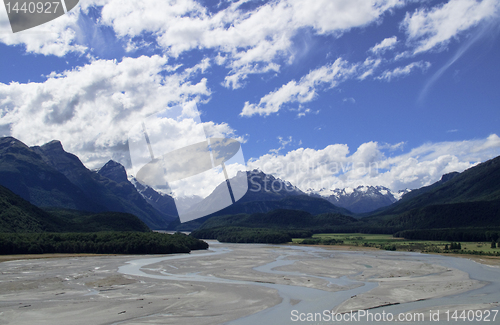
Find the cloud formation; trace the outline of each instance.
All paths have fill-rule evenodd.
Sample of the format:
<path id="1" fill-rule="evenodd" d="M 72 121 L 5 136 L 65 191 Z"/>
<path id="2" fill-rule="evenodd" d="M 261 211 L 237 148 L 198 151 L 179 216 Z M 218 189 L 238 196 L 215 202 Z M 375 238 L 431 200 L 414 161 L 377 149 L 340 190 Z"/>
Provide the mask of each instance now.
<path id="1" fill-rule="evenodd" d="M 11 29 L 6 11 L 0 9 L 0 42 L 9 45 L 21 45 L 25 47 L 27 53 L 47 55 L 63 56 L 71 52 L 80 53 L 84 53 L 87 47 L 77 42 L 77 37 L 80 30 L 78 24 L 79 14 L 79 10 L 73 10 L 66 14 L 56 19 L 46 23 L 34 29 L 27 30 L 13 34 Z"/>
<path id="2" fill-rule="evenodd" d="M 416 54 L 445 46 L 455 37 L 461 33 L 477 25 L 481 22 L 499 18 L 500 10 L 500 3 L 496 0 L 484 0 L 480 1 L 472 0 L 455 0 L 429 9 L 423 8 L 419 8 L 413 14 L 407 13 L 405 18 L 401 25 L 407 35 L 407 44 L 414 46 L 413 54 Z"/>
<path id="3" fill-rule="evenodd" d="M 414 189 L 434 183 L 444 174 L 456 171 L 460 172 L 478 163 L 500 155 L 500 137 L 494 134 L 484 139 L 450 142 L 426 143 L 403 154 L 386 156 L 387 153 L 399 149 L 401 144 L 390 146 L 372 142 L 367 142 L 359 146 L 355 152 L 351 154 L 348 146 L 344 144 L 335 144 L 319 150 L 308 148 L 301 148 L 291 151 L 284 155 L 274 154 L 267 154 L 248 162 L 248 168 L 257 168 L 289 181 L 304 191 L 311 189 L 318 190 L 350 187 L 354 188 L 360 185 L 380 185 L 385 186 L 395 191 L 407 188 Z"/>
<path id="4" fill-rule="evenodd" d="M 394 69 L 391 71 L 387 70 L 385 71 L 379 76 L 376 78 L 383 80 L 390 81 L 395 78 L 404 77 L 408 75 L 413 71 L 417 69 L 419 69 L 423 71 L 425 71 L 431 66 L 430 62 L 418 61 L 420 62 L 414 62 L 403 67 L 398 67 Z"/>
<path id="5" fill-rule="evenodd" d="M 369 50 L 371 52 L 375 54 L 381 54 L 388 50 L 389 50 L 393 49 L 398 41 L 396 36 L 392 36 L 394 37 L 387 38 L 385 39 L 381 42 L 377 44 Z"/>
<path id="6" fill-rule="evenodd" d="M 206 64 L 202 62 L 198 65 L 182 70 L 177 66 L 168 66 L 166 57 L 156 55 L 151 57 L 126 58 L 119 62 L 115 60 L 97 60 L 84 66 L 58 74 L 52 73 L 45 82 L 37 83 L 32 82 L 23 84 L 15 82 L 8 84 L 0 83 L 0 109 L 2 136 L 11 135 L 30 145 L 39 145 L 54 139 L 62 140 L 66 150 L 76 154 L 90 167 L 99 167 L 110 157 L 122 162 L 127 155 L 126 136 L 131 126 L 139 119 L 179 103 L 195 103 L 211 95 L 204 77 L 192 82 Z M 205 128 L 214 135 L 230 134 L 233 130 L 226 124 L 217 124 L 208 121 Z"/>
<path id="7" fill-rule="evenodd" d="M 334 63 L 321 67 L 310 72 L 297 82 L 293 80 L 284 85 L 280 88 L 268 94 L 261 98 L 259 104 L 252 104 L 246 102 L 240 115 L 249 117 L 255 114 L 263 115 L 267 115 L 278 112 L 285 104 L 292 103 L 304 103 L 312 101 L 316 97 L 317 93 L 320 88 L 332 88 L 352 75 L 356 70 L 356 66 L 351 65 L 341 58 L 339 58 Z"/>

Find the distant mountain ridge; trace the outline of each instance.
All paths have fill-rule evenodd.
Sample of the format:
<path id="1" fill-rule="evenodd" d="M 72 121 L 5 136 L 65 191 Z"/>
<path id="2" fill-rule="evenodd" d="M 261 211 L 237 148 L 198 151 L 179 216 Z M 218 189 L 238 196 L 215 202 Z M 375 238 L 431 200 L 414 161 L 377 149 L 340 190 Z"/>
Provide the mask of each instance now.
<path id="1" fill-rule="evenodd" d="M 328 190 L 324 189 L 319 191 L 309 190 L 308 195 L 316 197 L 321 197 L 327 200 L 336 206 L 344 208 L 355 213 L 367 213 L 390 205 L 398 201 L 404 195 L 410 192 L 410 190 L 403 190 L 396 192 L 394 192 L 387 188 L 382 186 L 359 186 L 356 188 L 348 188 Z"/>
<path id="2" fill-rule="evenodd" d="M 158 192 L 152 188 L 137 181 L 134 177 L 130 177 L 130 181 L 134 186 L 140 195 L 152 206 L 157 210 L 162 213 L 166 215 L 171 216 L 174 221 L 177 216 L 177 211 L 175 203 L 173 198 L 169 195 Z"/>
<path id="3" fill-rule="evenodd" d="M 40 147 L 33 147 L 44 159 L 47 163 L 66 176 L 70 181 L 76 185 L 93 201 L 103 206 L 109 211 L 124 212 L 131 213 L 137 216 L 153 229 L 164 229 L 168 226 L 168 221 L 175 219 L 162 214 L 149 205 L 128 180 L 124 168 L 114 161 L 110 161 L 103 166 L 97 173 L 86 168 L 81 162 L 78 157 L 65 151 L 59 141 L 52 141 Z M 111 176 L 114 180 L 103 175 Z"/>
<path id="4" fill-rule="evenodd" d="M 66 177 L 51 166 L 46 163 L 42 157 L 34 150 L 30 148 L 20 141 L 11 137 L 0 138 L 0 185 L 4 186 L 31 203 L 39 207 L 48 206 L 54 206 L 63 207 L 71 209 L 92 211 L 96 212 L 105 210 L 105 207 L 98 204 L 89 199 L 79 187 L 74 184 Z"/>
<path id="5" fill-rule="evenodd" d="M 394 204 L 384 209 L 380 209 L 364 219 L 367 223 L 378 224 L 384 227 L 401 230 L 464 227 L 500 227 L 500 156 L 470 168 L 460 173 L 454 173 L 443 175 L 442 179 L 434 184 L 411 192 Z"/>
<path id="6" fill-rule="evenodd" d="M 185 231 L 197 229 L 204 222 L 216 216 L 243 214 L 266 213 L 277 209 L 296 210 L 300 210 L 315 215 L 326 213 L 336 213 L 348 215 L 352 215 L 352 213 L 346 209 L 338 207 L 322 198 L 309 196 L 287 181 L 282 180 L 259 170 L 247 171 L 248 191 L 239 201 L 223 209 L 204 217 L 181 224 L 179 220 L 171 223 L 168 229 Z M 222 182 L 202 204 L 216 204 L 218 193 L 226 185 Z M 206 210 L 212 209 L 209 205 Z"/>
<path id="7" fill-rule="evenodd" d="M 60 209 L 52 209 L 46 210 L 38 208 L 6 188 L 0 185 L 0 233 L 13 233 L 20 232 L 24 233 L 55 232 L 85 232 L 108 231 L 135 231 L 146 232 L 150 231 L 146 225 L 134 215 L 130 214 L 115 212 L 107 212 L 95 213 L 83 211 Z"/>
<path id="8" fill-rule="evenodd" d="M 285 209 L 277 209 L 264 213 L 229 215 L 218 216 L 207 220 L 199 229 L 199 230 L 223 227 L 237 227 L 258 228 L 281 229 L 294 229 L 324 231 L 330 227 L 352 223 L 360 223 L 357 219 L 347 216 L 335 213 L 325 213 L 313 215 L 305 211 Z"/>
<path id="9" fill-rule="evenodd" d="M 200 230 L 231 227 L 266 228 L 280 227 L 285 229 L 288 224 L 301 229 L 308 229 L 314 232 L 367 233 L 378 233 L 393 234 L 416 239 L 446 240 L 459 241 L 465 240 L 474 241 L 484 241 L 491 240 L 491 234 L 496 232 L 500 233 L 500 156 L 458 173 L 444 174 L 441 180 L 431 185 L 410 192 L 402 197 L 402 199 L 391 205 L 373 212 L 367 217 L 352 219 L 341 214 L 333 214 L 336 218 L 319 218 L 322 214 L 314 216 L 303 211 L 283 210 L 274 210 L 266 213 L 240 214 L 232 214 L 210 218 L 200 225 Z M 297 200 L 298 196 L 287 198 L 291 200 Z"/>
<path id="10" fill-rule="evenodd" d="M 161 213 L 148 204 L 123 174 L 123 170 L 114 162 L 109 162 L 98 172 L 91 171 L 82 164 L 78 157 L 65 151 L 59 141 L 54 140 L 42 146 L 29 147 L 17 139 L 10 137 L 0 138 L 0 184 L 8 188 L 26 200 L 39 207 L 53 207 L 94 212 L 114 211 L 133 214 L 141 219 L 152 229 L 165 229 L 173 217 Z M 114 180 L 103 175 L 111 176 Z"/>
<path id="11" fill-rule="evenodd" d="M 403 196 L 401 200 L 390 206 L 379 211 L 373 215 L 388 215 L 402 213 L 417 208 L 421 208 L 432 205 L 485 201 L 500 201 L 500 156 L 470 168 L 460 173 L 451 173 L 443 175 L 439 181 L 431 185 L 413 191 Z"/>

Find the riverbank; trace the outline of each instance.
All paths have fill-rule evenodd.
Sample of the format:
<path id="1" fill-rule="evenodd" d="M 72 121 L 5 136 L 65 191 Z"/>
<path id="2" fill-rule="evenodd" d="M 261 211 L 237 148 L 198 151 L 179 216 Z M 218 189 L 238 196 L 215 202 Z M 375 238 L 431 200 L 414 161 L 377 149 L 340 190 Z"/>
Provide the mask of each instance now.
<path id="1" fill-rule="evenodd" d="M 111 256 L 124 256 L 120 254 L 87 254 L 81 253 L 83 254 L 27 254 L 5 255 L 0 255 L 0 262 L 11 261 L 15 260 L 36 259 L 41 259 L 58 258 L 81 257 L 88 257 Z"/>
<path id="2" fill-rule="evenodd" d="M 359 248 L 342 251 L 330 246 L 324 248 L 292 245 L 226 244 L 211 242 L 211 250 L 165 256 L 81 256 L 6 261 L 0 264 L 0 316 L 5 324 L 55 324 L 64 319 L 66 324 L 141 324 L 150 323 L 173 324 L 290 324 L 290 310 L 310 312 L 334 309 L 340 311 L 394 304 L 416 310 L 424 303 L 451 305 L 441 296 L 452 295 L 454 304 L 464 308 L 493 308 L 492 303 L 500 300 L 499 290 L 469 298 L 467 292 L 490 287 L 500 280 L 500 270 L 483 266 L 464 259 L 452 259 L 437 255 L 391 252 Z M 494 272 L 489 284 L 479 278 L 471 278 L 470 274 L 483 277 L 482 272 Z M 442 265 L 443 261 L 451 261 L 455 265 Z"/>
<path id="3" fill-rule="evenodd" d="M 117 254 L 20 254 L 18 255 L 0 255 L 0 263 L 6 261 L 30 259 L 64 258 L 73 257 L 87 257 L 110 256 L 129 256 L 133 257 L 135 255 Z M 492 266 L 496 266 L 500 267 L 500 257 L 496 256 L 475 255 L 469 254 L 439 253 L 427 252 L 424 254 L 431 254 L 456 257 L 469 259 L 475 261 L 475 262 Z M 352 252 L 361 251 L 383 251 L 382 249 L 371 247 L 367 247 L 351 245 L 300 245 L 292 243 L 283 245 L 317 247 L 325 249 L 340 251 L 354 251 Z M 160 254 L 156 256 L 164 256 Z"/>

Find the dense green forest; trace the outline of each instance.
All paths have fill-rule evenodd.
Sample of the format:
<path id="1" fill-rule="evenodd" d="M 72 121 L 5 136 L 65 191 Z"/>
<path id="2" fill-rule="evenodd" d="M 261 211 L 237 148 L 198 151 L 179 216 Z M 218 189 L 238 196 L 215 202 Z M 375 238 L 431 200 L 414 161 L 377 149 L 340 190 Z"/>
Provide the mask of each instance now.
<path id="1" fill-rule="evenodd" d="M 215 239 L 220 242 L 241 243 L 274 243 L 274 244 L 291 242 L 293 237 L 299 237 L 303 238 L 312 236 L 312 232 L 300 230 L 284 230 L 261 228 L 233 227 L 219 227 L 217 228 L 212 228 L 193 231 L 190 235 L 196 238 L 203 239 Z"/>
<path id="2" fill-rule="evenodd" d="M 147 225 L 134 215 L 128 213 L 114 212 L 91 213 L 82 211 L 63 209 L 43 209 L 60 219 L 56 225 L 55 223 L 45 231 L 54 232 L 88 232 L 111 231 L 132 231 L 147 232 L 151 231 Z"/>
<path id="3" fill-rule="evenodd" d="M 317 215 L 313 215 L 304 211 L 279 209 L 265 213 L 243 214 L 213 217 L 207 220 L 199 229 L 205 229 L 223 227 L 236 227 L 259 228 L 282 229 L 290 230 L 295 229 L 309 230 L 315 232 L 329 232 L 328 230 L 340 225 L 350 224 L 359 222 L 355 218 L 335 213 L 326 213 Z"/>
<path id="4" fill-rule="evenodd" d="M 433 229 L 426 229 L 406 230 L 394 233 L 394 237 L 401 237 L 407 239 L 430 240 L 462 241 L 469 242 L 486 242 L 491 241 L 496 242 L 500 237 L 500 227 L 497 228 L 494 227 L 490 228 L 455 228 Z"/>
<path id="5" fill-rule="evenodd" d="M 172 234 L 174 235 L 151 232 L 100 232 L 96 233 L 4 233 L 0 234 L 0 254 L 33 254 L 56 253 L 85 253 L 108 254 L 157 254 L 188 253 L 192 250 L 208 249 L 208 244 L 191 236 L 180 233 Z"/>
<path id="6" fill-rule="evenodd" d="M 0 232 L 4 233 L 19 232 L 23 233 L 36 232 L 85 232 L 108 231 L 132 231 L 149 232 L 150 230 L 147 225 L 134 215 L 128 213 L 114 212 L 105 212 L 97 213 L 59 208 L 38 208 L 6 188 L 0 185 Z"/>

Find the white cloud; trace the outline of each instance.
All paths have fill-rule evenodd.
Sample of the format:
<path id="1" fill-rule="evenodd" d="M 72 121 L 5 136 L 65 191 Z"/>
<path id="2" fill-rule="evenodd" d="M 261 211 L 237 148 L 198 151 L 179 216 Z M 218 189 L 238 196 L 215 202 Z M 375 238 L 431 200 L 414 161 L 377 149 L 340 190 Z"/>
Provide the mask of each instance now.
<path id="1" fill-rule="evenodd" d="M 291 143 L 292 143 L 292 136 L 289 136 L 288 139 L 284 139 L 284 138 L 280 136 L 279 135 L 278 140 L 280 144 L 280 147 L 276 149 L 272 149 L 268 152 L 271 152 L 275 154 L 278 154 L 281 150 L 285 149 L 285 147 Z"/>
<path id="2" fill-rule="evenodd" d="M 500 138 L 495 133 L 484 139 L 450 142 L 428 143 L 413 149 L 409 152 L 396 156 L 386 157 L 384 150 L 392 151 L 401 147 L 401 143 L 393 146 L 381 145 L 376 142 L 363 143 L 354 153 L 350 154 L 348 146 L 344 144 L 330 145 L 323 149 L 318 150 L 307 148 L 301 148 L 291 151 L 284 155 L 272 154 L 267 154 L 248 162 L 249 168 L 257 168 L 293 183 L 304 191 L 310 188 L 317 190 L 351 187 L 356 187 L 360 185 L 380 185 L 385 186 L 395 191 L 407 188 L 413 189 L 432 184 L 440 179 L 443 174 L 455 171 L 462 171 L 476 164 L 500 155 Z"/>
<path id="3" fill-rule="evenodd" d="M 372 57 L 368 57 L 363 63 L 360 70 L 361 73 L 358 78 L 359 80 L 363 80 L 372 75 L 373 75 L 374 71 L 379 67 L 383 60 L 379 59 L 373 59 Z"/>
<path id="4" fill-rule="evenodd" d="M 249 74 L 278 71 L 280 65 L 276 61 L 283 57 L 294 58 L 291 49 L 293 45 L 293 38 L 302 28 L 310 28 L 317 34 L 327 34 L 340 35 L 351 28 L 362 27 L 380 20 L 383 14 L 389 10 L 404 4 L 404 0 L 317 0 L 313 2 L 304 0 L 286 0 L 270 1 L 250 11 L 240 9 L 246 0 L 234 1 L 227 8 L 215 13 L 211 13 L 199 3 L 193 0 L 176 1 L 150 0 L 139 1 L 125 0 L 102 1 L 96 0 L 85 3 L 86 8 L 92 5 L 103 5 L 101 24 L 111 26 L 119 37 L 131 39 L 144 33 L 149 33 L 155 36 L 158 43 L 172 56 L 178 56 L 187 51 L 194 49 L 215 49 L 219 54 L 218 64 L 224 62 L 231 71 L 225 82 L 226 87 L 238 88 L 242 86 L 241 82 Z"/>
<path id="5" fill-rule="evenodd" d="M 393 49 L 398 41 L 396 36 L 392 36 L 394 37 L 384 39 L 382 42 L 377 44 L 369 50 L 371 52 L 375 54 L 383 54 L 385 51 Z"/>
<path id="6" fill-rule="evenodd" d="M 8 84 L 0 83 L 0 103 L 1 129 L 8 130 L 5 135 L 11 135 L 30 145 L 39 145 L 54 139 L 61 140 L 66 150 L 79 156 L 86 165 L 92 168 L 101 166 L 106 160 L 112 158 L 127 164 L 127 150 L 126 143 L 128 130 L 139 119 L 178 103 L 198 102 L 211 94 L 204 78 L 196 78 L 197 74 L 208 66 L 208 62 L 204 60 L 196 66 L 182 70 L 177 66 L 168 66 L 166 57 L 156 56 L 149 57 L 127 58 L 120 62 L 113 60 L 98 60 L 79 68 L 59 74 L 52 74 L 45 82 L 20 84 L 16 82 Z M 206 129 L 215 136 L 232 133 L 232 129 L 226 124 L 215 124 L 207 121 Z"/>
<path id="7" fill-rule="evenodd" d="M 391 79 L 395 78 L 404 77 L 408 75 L 413 71 L 416 69 L 419 69 L 423 71 L 427 70 L 431 65 L 430 62 L 418 61 L 420 62 L 414 62 L 406 66 L 402 67 L 398 67 L 391 71 L 387 70 L 382 73 L 377 79 L 384 79 L 387 81 L 391 81 Z"/>
<path id="8" fill-rule="evenodd" d="M 9 45 L 22 45 L 26 47 L 26 52 L 38 54 L 49 55 L 63 56 L 70 52 L 85 53 L 86 47 L 81 45 L 76 41 L 79 30 L 78 24 L 79 10 L 73 10 L 66 14 L 42 25 L 37 27 L 16 33 L 12 33 L 6 11 L 0 9 L 0 42 Z"/>
<path id="9" fill-rule="evenodd" d="M 255 114 L 263 115 L 267 115 L 278 112 L 285 104 L 292 103 L 304 103 L 312 101 L 316 96 L 318 90 L 322 87 L 332 88 L 350 76 L 355 72 L 356 67 L 348 64 L 347 62 L 339 58 L 334 63 L 321 67 L 310 72 L 297 82 L 293 80 L 274 91 L 261 98 L 259 104 L 251 104 L 247 101 L 240 115 L 243 116 L 251 116 Z"/>
<path id="10" fill-rule="evenodd" d="M 497 0 L 454 0 L 446 3 L 441 6 L 437 6 L 431 9 L 418 9 L 412 14 L 407 13 L 401 27 L 405 30 L 408 37 L 407 44 L 415 46 L 414 54 L 426 51 L 447 45 L 452 38 L 484 21 L 494 18 L 498 19 L 500 8 L 500 2 Z"/>

